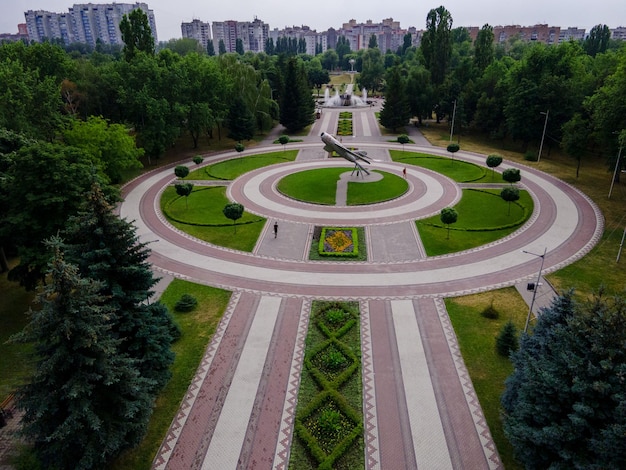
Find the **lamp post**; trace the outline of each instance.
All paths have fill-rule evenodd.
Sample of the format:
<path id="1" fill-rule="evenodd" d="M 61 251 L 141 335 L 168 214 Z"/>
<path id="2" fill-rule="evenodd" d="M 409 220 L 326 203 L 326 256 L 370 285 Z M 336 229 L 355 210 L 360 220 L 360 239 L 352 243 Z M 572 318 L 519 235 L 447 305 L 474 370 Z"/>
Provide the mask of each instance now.
<path id="1" fill-rule="evenodd" d="M 547 251 L 547 247 L 546 247 L 543 254 L 541 255 L 527 251 L 523 250 L 524 253 L 530 254 L 541 258 L 542 259 L 536 282 L 533 290 L 533 294 L 525 325 L 524 330 L 525 334 L 527 332 L 532 311 L 535 301 L 537 291 L 539 286 L 539 282 L 541 277 L 541 273 L 543 268 L 545 257 Z"/>
<path id="2" fill-rule="evenodd" d="M 455 100 L 454 102 L 453 113 L 451 129 L 450 138 L 450 142 L 452 142 L 452 140 L 454 129 L 454 124 L 455 120 L 456 110 L 457 101 Z"/>
<path id="3" fill-rule="evenodd" d="M 609 200 L 610 199 L 612 191 L 616 177 L 619 166 L 620 159 L 623 146 L 623 142 L 620 146 L 614 171 L 608 195 Z"/>
<path id="4" fill-rule="evenodd" d="M 542 112 L 539 113 L 546 116 L 545 118 L 542 136 L 539 152 L 537 162 L 539 162 L 541 157 L 542 151 L 547 125 L 549 113 L 548 109 L 546 113 Z"/>

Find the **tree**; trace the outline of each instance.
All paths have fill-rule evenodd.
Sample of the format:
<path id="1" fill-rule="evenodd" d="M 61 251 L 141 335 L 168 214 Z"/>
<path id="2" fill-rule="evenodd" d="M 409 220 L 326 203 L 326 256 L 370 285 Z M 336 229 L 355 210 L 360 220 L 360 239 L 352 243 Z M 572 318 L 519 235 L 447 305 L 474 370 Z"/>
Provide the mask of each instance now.
<path id="1" fill-rule="evenodd" d="M 518 188 L 511 186 L 510 187 L 506 187 L 502 189 L 500 195 L 502 199 L 508 203 L 508 215 L 510 215 L 510 207 L 512 202 L 519 200 L 520 194 Z"/>
<path id="2" fill-rule="evenodd" d="M 337 38 L 337 43 L 335 49 L 336 53 L 338 57 L 338 63 L 341 67 L 344 62 L 344 56 L 351 52 L 350 41 L 344 36 L 342 35 Z"/>
<path id="3" fill-rule="evenodd" d="M 498 354 L 504 357 L 508 357 L 519 348 L 519 341 L 517 335 L 517 330 L 513 322 L 510 319 L 503 327 L 496 339 L 496 350 Z"/>
<path id="4" fill-rule="evenodd" d="M 281 95 L 280 118 L 280 123 L 291 133 L 295 133 L 303 129 L 314 122 L 314 112 L 315 104 L 309 88 L 305 69 L 303 64 L 295 57 L 291 57 L 287 62 L 286 66 L 284 87 Z"/>
<path id="5" fill-rule="evenodd" d="M 486 23 L 479 31 L 474 44 L 475 51 L 474 56 L 474 61 L 477 68 L 481 73 L 491 64 L 494 58 L 494 40 L 493 27 Z"/>
<path id="6" fill-rule="evenodd" d="M 245 150 L 245 146 L 240 142 L 237 142 L 234 147 L 237 152 L 240 153 L 244 151 Z"/>
<path id="7" fill-rule="evenodd" d="M 176 192 L 179 196 L 184 197 L 185 197 L 186 206 L 188 209 L 188 198 L 191 193 L 193 190 L 193 184 L 189 183 L 186 183 L 182 184 L 176 184 L 175 187 Z"/>
<path id="8" fill-rule="evenodd" d="M 231 104 L 227 119 L 229 131 L 228 137 L 240 142 L 243 140 L 249 140 L 254 137 L 255 129 L 255 120 L 254 116 L 247 106 L 243 99 L 240 95 L 237 95 Z"/>
<path id="9" fill-rule="evenodd" d="M 624 376 L 626 369 L 626 351 L 623 346 L 626 341 L 626 300 L 622 295 L 607 299 L 601 292 L 591 301 L 577 302 L 569 291 L 558 298 L 539 315 L 532 335 L 522 335 L 520 349 L 512 355 L 514 370 L 507 380 L 502 400 L 505 433 L 513 446 L 518 460 L 527 468 L 623 468 L 626 464 L 626 444 L 623 437 L 626 427 L 626 395 L 624 391 Z"/>
<path id="10" fill-rule="evenodd" d="M 383 58 L 379 49 L 378 48 L 366 49 L 362 56 L 362 60 L 361 71 L 357 79 L 360 88 L 364 88 L 373 93 L 377 90 L 381 90 L 384 75 L 385 73 Z"/>
<path id="11" fill-rule="evenodd" d="M 452 33 L 451 33 L 453 21 L 451 14 L 445 7 L 441 6 L 435 9 L 431 9 L 427 15 L 426 24 L 426 30 L 423 35 L 421 43 L 421 49 L 427 67 L 431 74 L 432 83 L 436 85 L 442 84 L 445 78 L 450 62 L 452 47 Z"/>
<path id="12" fill-rule="evenodd" d="M 503 180 L 511 184 L 511 185 L 521 180 L 521 177 L 520 170 L 516 168 L 510 168 L 503 171 L 502 176 Z"/>
<path id="13" fill-rule="evenodd" d="M 226 47 L 223 39 L 220 39 L 218 43 L 218 49 L 219 55 L 227 54 L 226 53 Z"/>
<path id="14" fill-rule="evenodd" d="M 82 149 L 92 156 L 94 162 L 113 183 L 119 183 L 125 170 L 141 168 L 143 164 L 138 160 L 144 153 L 143 149 L 137 148 L 134 139 L 124 125 L 111 123 L 101 117 L 91 116 L 86 121 L 72 120 L 69 128 L 64 131 L 63 138 L 67 144 Z"/>
<path id="15" fill-rule="evenodd" d="M 0 179 L 0 208 L 4 209 L 0 214 L 0 240 L 7 240 L 18 249 L 20 263 L 9 272 L 9 279 L 18 282 L 29 290 L 34 289 L 45 273 L 50 255 L 49 251 L 42 245 L 42 241 L 58 233 L 63 227 L 68 217 L 76 213 L 84 197 L 95 180 L 101 182 L 109 195 L 114 191 L 104 183 L 98 173 L 98 167 L 84 151 L 68 146 L 34 142 L 21 147 L 16 153 L 6 156 L 3 178 Z"/>
<path id="16" fill-rule="evenodd" d="M 452 158 L 454 161 L 454 154 L 460 150 L 460 147 L 458 143 L 449 143 L 446 150 L 452 154 Z"/>
<path id="17" fill-rule="evenodd" d="M 395 133 L 398 128 L 403 127 L 407 124 L 410 118 L 410 111 L 406 96 L 406 85 L 400 71 L 400 67 L 396 66 L 387 71 L 386 78 L 385 101 L 379 117 L 381 124 Z"/>
<path id="18" fill-rule="evenodd" d="M 244 209 L 243 205 L 236 203 L 230 203 L 225 206 L 223 210 L 223 214 L 229 219 L 233 220 L 234 227 L 236 232 L 236 228 L 235 221 L 242 217 Z"/>
<path id="19" fill-rule="evenodd" d="M 486 162 L 487 166 L 492 169 L 492 180 L 493 180 L 495 172 L 495 168 L 499 166 L 502 162 L 503 161 L 503 157 L 497 154 L 492 154 L 487 157 Z"/>
<path id="20" fill-rule="evenodd" d="M 116 318 L 115 309 L 101 293 L 101 283 L 81 276 L 77 267 L 65 261 L 57 238 L 48 242 L 55 250 L 54 257 L 49 266 L 48 281 L 36 298 L 41 308 L 29 311 L 30 323 L 12 340 L 33 343 L 37 362 L 33 377 L 17 392 L 18 406 L 24 411 L 22 430 L 27 439 L 34 443 L 36 452 L 44 468 L 67 468 L 86 469 L 103 467 L 122 450 L 136 444 L 145 432 L 154 398 L 146 390 L 147 379 L 140 375 L 136 360 L 121 351 L 120 347 L 124 340 L 110 333 Z"/>
<path id="21" fill-rule="evenodd" d="M 212 40 L 209 40 L 207 43 L 207 55 L 210 57 L 215 56 L 215 51 L 214 44 Z"/>
<path id="22" fill-rule="evenodd" d="M 285 150 L 285 146 L 290 140 L 289 136 L 282 134 L 278 139 L 279 143 L 283 146 L 283 151 Z"/>
<path id="23" fill-rule="evenodd" d="M 189 172 L 190 172 L 189 168 L 185 165 L 177 165 L 174 170 L 175 174 L 177 177 L 182 179 L 188 176 Z"/>
<path id="24" fill-rule="evenodd" d="M 237 54 L 242 55 L 244 54 L 244 47 L 243 42 L 241 38 L 237 38 L 236 40 L 235 51 Z"/>
<path id="25" fill-rule="evenodd" d="M 321 65 L 320 68 L 313 68 L 309 69 L 308 74 L 308 79 L 312 86 L 318 90 L 318 95 L 319 97 L 319 92 L 322 86 L 330 82 L 330 77 L 328 71 L 321 68 Z"/>
<path id="26" fill-rule="evenodd" d="M 589 123 L 580 113 L 576 113 L 571 120 L 563 125 L 563 138 L 561 142 L 561 146 L 567 154 L 577 159 L 576 175 L 578 179 L 582 158 L 587 151 L 588 144 L 591 132 Z"/>
<path id="27" fill-rule="evenodd" d="M 369 40 L 368 45 L 368 49 L 378 48 L 377 37 L 375 34 L 371 34 Z"/>
<path id="28" fill-rule="evenodd" d="M 443 224 L 447 226 L 447 239 L 449 239 L 450 229 L 450 225 L 457 222 L 458 217 L 458 213 L 454 208 L 448 207 L 442 209 L 440 213 L 440 219 Z"/>
<path id="29" fill-rule="evenodd" d="M 157 283 L 147 259 L 151 254 L 145 243 L 140 243 L 134 226 L 114 213 L 113 208 L 98 185 L 94 183 L 76 216 L 70 217 L 62 234 L 67 259 L 78 266 L 81 275 L 102 282 L 100 293 L 106 297 L 107 304 L 115 308 L 116 316 L 111 332 L 122 340 L 119 350 L 135 359 L 141 376 L 147 379 L 146 390 L 155 397 L 170 378 L 169 366 L 173 363 L 174 356 L 170 348 L 172 342 L 180 335 L 166 307 L 159 302 L 147 302 L 153 294 L 152 288 Z"/>
<path id="30" fill-rule="evenodd" d="M 410 142 L 410 139 L 408 135 L 406 134 L 402 134 L 398 136 L 397 141 L 402 144 L 403 148 L 403 153 L 404 151 L 404 146 L 405 144 Z"/>
<path id="31" fill-rule="evenodd" d="M 149 22 L 148 17 L 145 12 L 137 8 L 132 11 L 127 15 L 123 15 L 122 19 L 119 24 L 120 31 L 124 44 L 123 53 L 126 60 L 129 61 L 133 59 L 138 52 L 143 52 L 149 55 L 154 55 L 155 47 L 155 42 Z"/>
<path id="32" fill-rule="evenodd" d="M 434 90 L 430 80 L 430 72 L 422 65 L 415 65 L 410 67 L 408 74 L 406 88 L 407 86 L 407 97 L 411 114 L 412 116 L 416 116 L 420 125 L 421 125 L 424 118 L 430 118 L 432 113 L 434 102 Z"/>
<path id="33" fill-rule="evenodd" d="M 606 24 L 598 24 L 591 29 L 588 36 L 583 42 L 583 46 L 587 54 L 593 57 L 600 53 L 604 53 L 607 49 L 611 38 L 611 32 L 609 28 Z"/>
<path id="34" fill-rule="evenodd" d="M 339 57 L 336 51 L 332 49 L 327 49 L 323 54 L 321 60 L 323 68 L 327 70 L 327 71 L 331 71 L 335 70 L 339 62 Z"/>

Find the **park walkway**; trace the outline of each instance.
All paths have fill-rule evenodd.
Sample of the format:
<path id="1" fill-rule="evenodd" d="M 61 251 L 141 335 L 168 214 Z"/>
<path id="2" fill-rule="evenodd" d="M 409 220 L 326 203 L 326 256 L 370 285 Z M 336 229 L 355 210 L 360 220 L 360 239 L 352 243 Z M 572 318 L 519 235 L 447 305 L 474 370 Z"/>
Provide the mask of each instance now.
<path id="1" fill-rule="evenodd" d="M 523 229 L 499 242 L 469 252 L 427 259 L 413 221 L 455 203 L 460 197 L 460 188 L 448 179 L 417 168 L 408 168 L 409 194 L 392 202 L 366 207 L 320 207 L 288 200 L 275 191 L 275 182 L 289 172 L 341 163 L 328 161 L 319 138 L 322 131 L 333 133 L 339 110 L 326 108 L 302 143 L 289 145 L 301 150 L 296 162 L 252 171 L 229 184 L 228 195 L 249 210 L 267 218 L 267 224 L 252 254 L 207 245 L 172 228 L 155 208 L 161 188 L 171 180 L 171 172 L 147 175 L 126 188 L 121 215 L 137 221 L 139 236 L 154 241 L 151 260 L 158 272 L 232 290 L 234 294 L 152 466 L 157 469 L 287 468 L 292 438 L 297 393 L 312 299 L 339 298 L 359 301 L 361 313 L 361 342 L 366 469 L 461 468 L 502 468 L 466 369 L 442 299 L 447 296 L 467 294 L 509 285 L 523 285 L 536 278 L 538 259 L 519 255 L 522 250 L 537 252 L 546 247 L 545 273 L 581 258 L 598 240 L 603 228 L 599 212 L 586 197 L 564 183 L 526 167 L 524 185 L 536 198 L 536 213 Z M 370 255 L 366 263 L 309 262 L 308 253 L 316 226 L 342 223 L 365 225 Z M 386 148 L 401 148 L 382 139 L 371 109 L 353 110 L 358 134 L 348 140 L 378 157 L 376 167 L 400 173 L 402 167 L 390 161 Z M 482 164 L 485 157 L 459 151 L 456 157 Z M 412 148 L 442 154 L 446 151 L 425 147 L 421 141 Z M 279 227 L 277 238 L 271 230 L 275 221 Z M 551 295 L 537 293 L 537 301 Z M 232 157 L 229 153 L 213 159 Z"/>

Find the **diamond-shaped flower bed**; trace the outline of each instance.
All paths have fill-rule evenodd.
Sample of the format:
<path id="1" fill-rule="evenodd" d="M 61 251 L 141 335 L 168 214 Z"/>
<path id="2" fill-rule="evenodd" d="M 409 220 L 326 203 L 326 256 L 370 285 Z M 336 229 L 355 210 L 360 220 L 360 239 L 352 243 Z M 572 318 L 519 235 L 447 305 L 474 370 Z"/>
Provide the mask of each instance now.
<path id="1" fill-rule="evenodd" d="M 295 432 L 298 438 L 292 444 L 289 468 L 307 469 L 324 468 L 334 468 L 338 460 L 344 468 L 364 468 L 361 380 L 360 371 L 360 341 L 358 304 L 352 302 L 314 301 L 312 306 L 296 415 L 295 422 Z"/>
<path id="2" fill-rule="evenodd" d="M 356 228 L 339 228 L 323 227 L 321 234 L 318 249 L 319 255 L 324 256 L 349 257 L 358 257 L 358 237 Z"/>
<path id="3" fill-rule="evenodd" d="M 359 424 L 344 413 L 335 401 L 330 398 L 310 414 L 307 418 L 303 419 L 304 426 L 316 441 L 322 451 L 328 456 L 347 439 L 353 440 L 352 435 Z"/>

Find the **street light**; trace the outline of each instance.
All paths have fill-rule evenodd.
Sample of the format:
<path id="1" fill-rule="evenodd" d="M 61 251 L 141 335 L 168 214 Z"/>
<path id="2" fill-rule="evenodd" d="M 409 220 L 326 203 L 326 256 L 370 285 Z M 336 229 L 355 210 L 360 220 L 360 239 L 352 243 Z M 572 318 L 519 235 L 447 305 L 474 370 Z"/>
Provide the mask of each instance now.
<path id="1" fill-rule="evenodd" d="M 529 254 L 539 257 L 542 259 L 540 267 L 538 274 L 537 281 L 534 286 L 532 299 L 531 302 L 526 321 L 524 331 L 526 333 L 528 329 L 530 319 L 536 296 L 537 291 L 538 289 L 542 271 L 547 250 L 547 247 L 546 247 L 543 254 L 541 255 L 524 250 L 522 252 Z"/>
<path id="2" fill-rule="evenodd" d="M 546 117 L 545 118 L 543 131 L 539 152 L 537 162 L 539 162 L 541 157 L 542 151 L 546 130 L 548 119 L 549 114 L 549 110 L 546 111 L 548 112 L 540 112 L 541 115 L 545 115 Z"/>
<path id="3" fill-rule="evenodd" d="M 619 166 L 619 163 L 623 146 L 623 141 L 621 141 L 619 150 L 616 163 L 614 172 L 608 195 L 609 200 L 610 199 L 612 191 L 616 177 Z"/>

